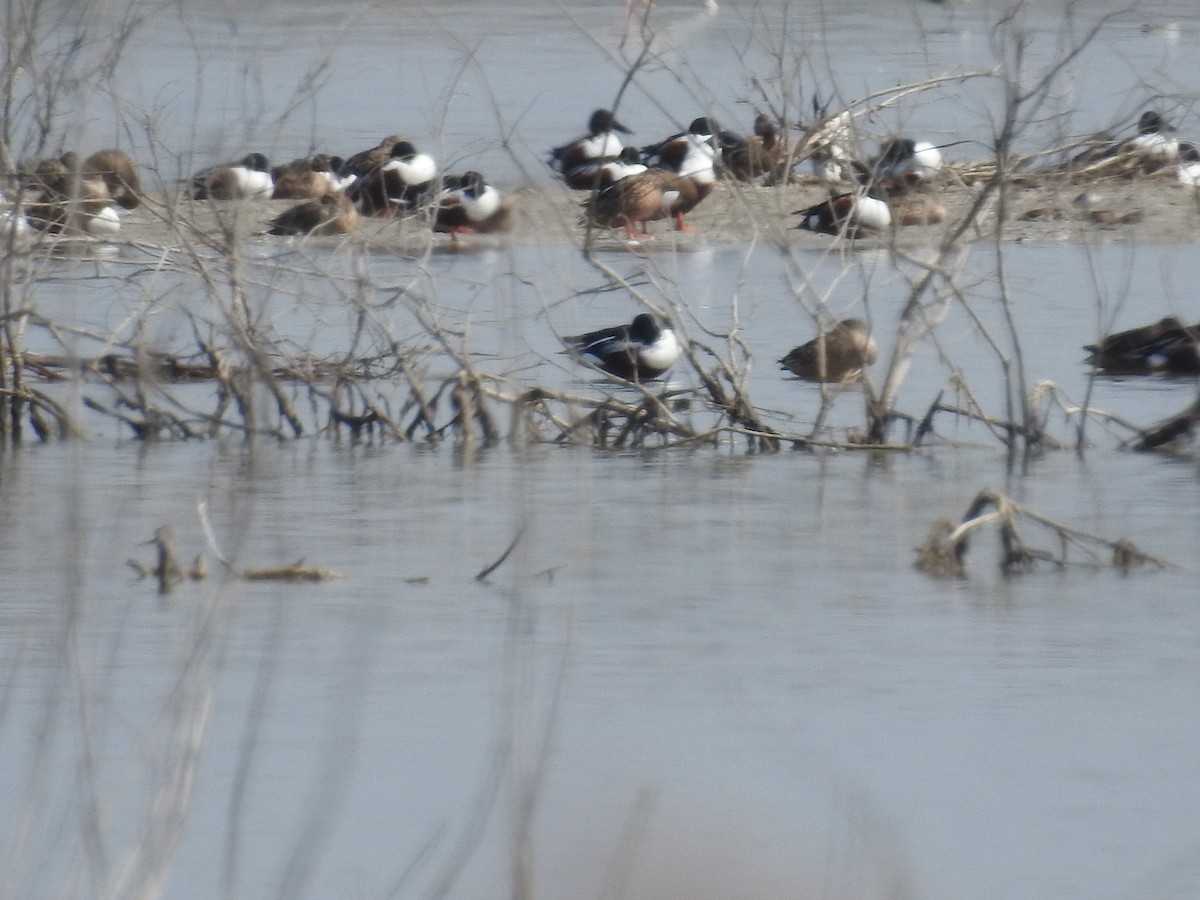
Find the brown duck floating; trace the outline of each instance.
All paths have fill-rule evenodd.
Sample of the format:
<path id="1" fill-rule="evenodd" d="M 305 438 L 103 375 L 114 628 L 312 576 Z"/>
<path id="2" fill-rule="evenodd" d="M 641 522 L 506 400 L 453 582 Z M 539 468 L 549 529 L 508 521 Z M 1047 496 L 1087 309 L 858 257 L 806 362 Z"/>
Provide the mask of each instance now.
<path id="1" fill-rule="evenodd" d="M 858 377 L 864 369 L 875 361 L 878 351 L 876 343 L 871 335 L 869 326 L 859 318 L 848 318 L 840 322 L 830 330 L 793 349 L 779 361 L 782 368 L 805 380 L 824 382 L 843 382 Z"/>

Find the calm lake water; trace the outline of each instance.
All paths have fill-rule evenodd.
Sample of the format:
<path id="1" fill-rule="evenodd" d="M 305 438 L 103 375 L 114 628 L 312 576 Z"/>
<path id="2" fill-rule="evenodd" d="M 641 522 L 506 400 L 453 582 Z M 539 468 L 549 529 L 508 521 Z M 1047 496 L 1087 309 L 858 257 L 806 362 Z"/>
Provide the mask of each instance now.
<path id="1" fill-rule="evenodd" d="M 1122 430 L 1090 424 L 1087 452 L 1052 451 L 1014 475 L 991 434 L 948 417 L 938 423 L 945 442 L 919 455 L 744 453 L 738 448 L 614 454 L 559 447 L 358 446 L 326 440 L 134 444 L 124 427 L 93 416 L 87 440 L 4 450 L 0 466 L 0 897 L 264 897 L 493 898 L 506 896 L 715 900 L 736 897 L 1028 900 L 1200 897 L 1200 606 L 1196 601 L 1200 474 L 1195 463 L 1121 451 Z M 87 91 L 68 143 L 138 146 L 161 162 L 163 179 L 258 146 L 286 159 L 316 147 L 352 151 L 404 130 L 454 168 L 479 167 L 503 185 L 546 181 L 544 151 L 578 132 L 592 107 L 610 104 L 639 42 L 620 3 L 477 3 L 135 4 L 143 20 L 107 90 Z M 621 116 L 649 140 L 707 110 L 746 128 L 752 73 L 766 80 L 779 56 L 802 57 L 803 95 L 848 98 L 949 70 L 992 68 L 1002 3 L 770 3 L 662 4 L 651 13 L 663 50 L 624 96 Z M 836 315 L 869 313 L 888 342 L 912 269 L 880 252 L 823 255 L 698 242 L 687 252 L 605 257 L 624 276 L 652 275 L 694 336 L 738 322 L 754 358 L 747 392 L 778 427 L 804 432 L 820 409 L 816 388 L 781 378 L 774 360 L 814 332 L 806 306 L 818 292 Z M 1176 314 L 1196 320 L 1200 261 L 1191 244 L 1129 246 L 1100 239 L 1093 244 L 1011 244 L 1003 265 L 1030 380 L 1054 382 L 1068 407 L 1089 390 L 1081 347 L 1102 332 Z M 445 325 L 466 332 L 484 367 L 520 383 L 599 390 L 557 352 L 559 335 L 628 319 L 633 309 L 568 247 L 552 244 L 432 257 L 417 279 Z M 1068 23 L 1062 2 L 1030 11 L 1033 65 L 1043 65 L 1107 10 L 1113 18 L 1051 95 L 1032 144 L 1129 124 L 1156 102 L 1194 136 L 1200 10 L 1178 2 L 1089 5 Z M 999 489 L 1050 517 L 1174 561 L 1176 568 L 1121 575 L 1097 566 L 1001 578 L 991 532 L 974 543 L 968 580 L 936 582 L 913 569 L 914 550 L 937 517 L 959 517 L 983 488 Z M 180 312 L 202 312 L 205 297 L 118 258 L 53 262 L 35 293 L 40 315 L 78 327 L 81 352 L 137 320 L 163 348 L 195 341 Z M 968 293 L 918 353 L 897 405 L 919 416 L 959 372 L 984 409 L 1003 414 L 1000 368 L 979 327 L 1004 334 L 994 247 L 975 246 L 963 264 Z M 221 550 L 240 568 L 306 561 L 345 574 L 323 585 L 248 583 L 213 574 L 162 599 L 124 563 L 153 559 L 146 540 L 168 523 L 185 558 L 206 549 L 201 509 Z M 321 282 L 283 276 L 251 292 L 264 320 L 316 353 L 337 351 L 355 327 L 355 312 Z M 986 141 L 994 97 L 973 82 L 897 108 L 874 126 Z M 1196 383 L 1107 379 L 1094 384 L 1092 403 L 1144 426 L 1194 401 Z M 377 283 L 416 279 L 413 261 L 386 256 L 364 261 Z M 845 392 L 830 419 L 839 433 L 863 423 L 861 394 Z M 294 249 L 257 240 L 248 252 L 265 265 L 291 260 Z M 100 3 L 87 23 L 99 35 L 130 8 Z M 420 328 L 399 304 L 379 311 L 403 338 Z M 485 582 L 475 578 L 520 535 L 512 554 Z M 1070 440 L 1066 418 L 1051 413 L 1051 433 Z M 51 351 L 51 337 L 33 329 L 28 345 Z"/>

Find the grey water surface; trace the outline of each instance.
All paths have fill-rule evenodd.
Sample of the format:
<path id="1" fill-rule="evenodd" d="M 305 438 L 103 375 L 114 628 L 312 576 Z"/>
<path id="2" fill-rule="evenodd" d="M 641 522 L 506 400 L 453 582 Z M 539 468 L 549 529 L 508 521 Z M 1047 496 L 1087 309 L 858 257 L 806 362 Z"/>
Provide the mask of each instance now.
<path id="1" fill-rule="evenodd" d="M 1120 427 L 1090 423 L 1086 452 L 1051 451 L 1015 472 L 988 430 L 946 417 L 938 427 L 945 442 L 917 454 L 745 454 L 741 447 L 613 453 L 566 447 L 366 445 L 325 439 L 134 443 L 120 424 L 92 418 L 86 440 L 5 449 L 0 463 L 0 897 L 46 897 L 672 898 L 780 897 L 1053 900 L 1200 897 L 1200 601 L 1200 475 L 1195 462 L 1124 452 Z M 543 154 L 615 97 L 643 8 L 637 2 L 209 3 L 145 8 L 141 36 L 115 73 L 123 123 L 153 113 L 155 138 L 115 127 L 106 93 L 90 96 L 78 143 L 142 142 L 180 172 L 259 146 L 288 159 L 314 147 L 360 149 L 397 130 L 412 134 L 452 167 L 478 166 L 501 183 L 547 182 Z M 844 100 L 945 71 L 994 67 L 1002 4 L 732 2 L 656 4 L 661 55 L 627 91 L 621 115 L 650 140 L 708 109 L 746 129 L 751 73 L 767 78 L 778 46 L 804 56 L 811 90 Z M 813 333 L 809 305 L 819 293 L 834 315 L 870 314 L 887 352 L 912 269 L 881 252 L 786 254 L 748 242 L 606 258 L 623 276 L 649 277 L 686 311 L 692 334 L 738 325 L 753 356 L 747 391 L 780 427 L 803 431 L 820 409 L 817 388 L 781 377 L 774 360 Z M 603 281 L 572 247 L 552 242 L 413 260 L 384 256 L 365 261 L 378 282 L 418 283 L 443 323 L 468 335 L 484 367 L 523 383 L 601 390 L 559 354 L 557 336 L 629 319 L 634 302 L 619 293 L 588 293 Z M 1100 235 L 1094 243 L 1010 244 L 1002 259 L 1027 371 L 1069 409 L 1089 395 L 1082 347 L 1103 331 L 1177 315 L 1197 320 L 1198 257 L 1191 243 L 1127 246 Z M 1182 131 L 1198 132 L 1200 9 L 1178 3 L 1042 5 L 1028 12 L 1037 66 L 1106 13 L 1113 16 L 1049 102 L 1035 145 L 1132 123 L 1147 104 L 1170 104 Z M 914 570 L 915 550 L 936 518 L 961 516 L 977 492 L 990 487 L 1082 531 L 1129 540 L 1176 565 L 1121 574 L 1099 565 L 1002 578 L 991 532 L 974 542 L 966 580 L 935 581 Z M 980 242 L 964 260 L 969 306 L 956 306 L 916 357 L 897 404 L 918 417 L 958 373 L 986 410 L 1003 410 L 1001 366 L 981 332 L 1005 333 L 995 247 Z M 180 315 L 206 302 L 157 273 L 131 276 L 122 259 L 63 260 L 37 295 L 40 315 L 77 326 L 79 346 L 126 327 L 143 297 L 165 298 L 143 325 L 162 347 L 193 340 Z M 354 328 L 355 312 L 318 282 L 284 276 L 252 294 L 264 320 L 315 352 L 336 352 Z M 994 98 L 969 84 L 896 109 L 876 125 L 987 141 Z M 1195 381 L 1099 379 L 1090 402 L 1144 426 L 1195 400 Z M 213 573 L 162 598 L 124 564 L 166 523 L 186 558 L 205 549 Z M 204 526 L 237 568 L 307 561 L 345 576 L 315 585 L 228 580 L 208 549 Z M 829 424 L 844 431 L 863 422 L 861 393 L 840 395 Z M 403 338 L 418 328 L 401 308 L 380 307 Z M 258 239 L 248 251 L 267 261 L 296 251 Z M 320 85 L 277 122 L 309 71 Z M 1068 445 L 1074 428 L 1057 406 L 1047 422 Z M 475 579 L 517 539 L 512 554 L 485 581 Z M 329 248 L 311 251 L 331 270 L 346 262 Z"/>

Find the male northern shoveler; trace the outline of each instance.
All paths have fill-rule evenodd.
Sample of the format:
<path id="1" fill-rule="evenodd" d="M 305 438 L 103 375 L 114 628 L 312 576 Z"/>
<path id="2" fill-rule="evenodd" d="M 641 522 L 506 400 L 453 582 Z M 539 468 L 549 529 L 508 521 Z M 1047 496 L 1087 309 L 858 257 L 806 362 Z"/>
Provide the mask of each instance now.
<path id="1" fill-rule="evenodd" d="M 924 183 L 935 177 L 941 170 L 943 161 L 940 150 L 928 141 L 917 141 L 907 138 L 894 138 L 884 142 L 872 166 L 875 180 L 886 186 L 887 190 L 900 190 Z"/>
<path id="2" fill-rule="evenodd" d="M 1167 316 L 1155 323 L 1106 336 L 1099 343 L 1084 346 L 1089 354 L 1086 361 L 1098 370 L 1108 374 L 1148 374 L 1193 375 L 1200 374 L 1200 324 L 1186 326 L 1175 316 Z"/>
<path id="3" fill-rule="evenodd" d="M 1193 142 L 1179 142 L 1179 159 L 1176 171 L 1177 180 L 1181 183 L 1193 187 L 1200 186 L 1200 150 Z"/>
<path id="4" fill-rule="evenodd" d="M 840 322 L 829 331 L 793 349 L 778 361 L 782 368 L 805 380 L 824 382 L 843 382 L 860 376 L 864 368 L 872 364 L 877 357 L 877 346 L 866 323 L 856 318 L 848 318 Z"/>
<path id="5" fill-rule="evenodd" d="M 369 174 L 387 162 L 391 157 L 394 146 L 404 138 L 400 135 L 394 134 L 385 137 L 374 147 L 354 153 L 343 161 L 337 172 L 342 176 L 355 176 L 359 178 Z"/>
<path id="6" fill-rule="evenodd" d="M 753 136 L 746 138 L 728 136 L 721 140 L 721 157 L 724 168 L 737 180 L 751 181 L 774 172 L 786 152 L 777 124 L 767 114 L 759 113 L 755 119 Z"/>
<path id="7" fill-rule="evenodd" d="M 192 180 L 192 198 L 197 199 L 223 200 L 244 199 L 269 199 L 273 196 L 274 184 L 268 159 L 263 153 L 254 152 L 247 155 L 238 163 L 217 166 L 196 174 Z"/>
<path id="8" fill-rule="evenodd" d="M 136 166 L 127 154 L 117 149 L 105 149 L 92 154 L 85 159 L 81 167 L 81 175 L 85 178 L 97 178 L 104 182 L 113 201 L 126 210 L 135 208 L 141 203 L 141 186 Z"/>
<path id="9" fill-rule="evenodd" d="M 716 130 L 708 118 L 693 120 L 688 132 L 673 136 L 660 143 L 643 149 L 648 158 L 656 160 L 655 164 L 642 173 L 623 178 L 587 200 L 584 205 L 587 218 L 599 227 L 624 227 L 628 238 L 635 241 L 635 225 L 645 232 L 645 222 L 673 216 L 679 231 L 690 231 L 684 216 L 713 191 L 715 181 L 713 136 Z"/>
<path id="10" fill-rule="evenodd" d="M 682 353 L 682 347 L 672 328 L 662 323 L 650 312 L 636 315 L 632 323 L 563 338 L 569 353 L 616 377 L 629 381 L 639 382 L 659 378 L 674 364 Z"/>
<path id="11" fill-rule="evenodd" d="M 614 132 L 633 133 L 616 119 L 614 113 L 607 109 L 596 109 L 589 119 L 588 134 L 551 151 L 550 166 L 561 175 L 568 188 L 590 191 L 596 187 L 598 174 L 602 165 L 619 158 L 624 148 L 623 144 Z"/>
<path id="12" fill-rule="evenodd" d="M 1147 168 L 1154 169 L 1173 164 L 1178 161 L 1180 153 L 1180 144 L 1172 135 L 1175 130 L 1157 111 L 1147 110 L 1140 115 L 1137 127 L 1138 134 L 1121 145 L 1118 152 L 1132 155 L 1140 160 Z"/>
<path id="13" fill-rule="evenodd" d="M 842 193 L 796 212 L 802 218 L 797 228 L 824 234 L 858 237 L 884 232 L 891 227 L 893 218 L 887 202 L 869 193 Z"/>
<path id="14" fill-rule="evenodd" d="M 431 155 L 417 151 L 411 142 L 402 140 L 395 143 L 387 160 L 367 174 L 359 176 L 347 190 L 364 215 L 390 215 L 415 211 L 436 186 L 437 166 Z"/>
<path id="15" fill-rule="evenodd" d="M 487 183 L 483 175 L 475 171 L 469 171 L 459 176 L 447 176 L 437 200 L 433 227 L 436 232 L 450 233 L 453 238 L 460 233 L 480 232 L 485 233 L 504 230 L 508 224 L 511 210 L 499 191 Z"/>
<path id="16" fill-rule="evenodd" d="M 598 189 L 603 189 L 625 178 L 643 173 L 648 170 L 648 166 L 644 163 L 639 148 L 628 146 L 623 148 L 617 159 L 605 162 L 599 165 L 598 176 Z"/>
<path id="17" fill-rule="evenodd" d="M 357 228 L 360 214 L 344 192 L 330 192 L 316 199 L 307 200 L 287 209 L 271 222 L 269 233 L 275 235 L 336 235 L 349 234 Z"/>

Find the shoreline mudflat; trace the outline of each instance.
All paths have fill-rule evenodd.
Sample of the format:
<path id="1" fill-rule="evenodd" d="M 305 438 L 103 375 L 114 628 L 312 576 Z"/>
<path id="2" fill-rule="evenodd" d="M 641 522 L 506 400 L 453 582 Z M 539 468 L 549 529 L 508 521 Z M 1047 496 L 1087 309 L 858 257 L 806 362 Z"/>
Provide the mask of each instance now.
<path id="1" fill-rule="evenodd" d="M 589 238 L 583 218 L 584 193 L 551 184 L 505 192 L 513 212 L 506 232 L 462 237 L 456 244 L 448 235 L 432 234 L 427 218 L 419 215 L 396 219 L 365 218 L 353 235 L 332 237 L 275 237 L 266 234 L 270 221 L 294 201 L 196 201 L 157 195 L 135 210 L 122 212 L 122 230 L 105 243 L 177 247 L 194 240 L 218 248 L 230 240 L 287 243 L 308 242 L 316 246 L 358 245 L 379 251 L 418 254 L 441 248 L 516 245 L 571 245 L 582 249 Z M 1134 180 L 1116 179 L 1083 184 L 1054 179 L 1016 181 L 1008 187 L 1002 202 L 994 195 L 965 236 L 967 240 L 993 236 L 997 216 L 1004 212 L 1003 239 L 1012 241 L 1170 243 L 1200 241 L 1200 191 L 1162 176 Z M 983 185 L 947 184 L 932 192 L 948 212 L 944 223 L 898 227 L 892 233 L 854 241 L 798 230 L 795 211 L 829 197 L 830 189 L 816 182 L 772 187 L 723 182 L 687 217 L 691 232 L 676 232 L 670 219 L 649 223 L 649 234 L 631 246 L 620 229 L 594 229 L 590 237 L 594 250 L 679 248 L 708 244 L 743 244 L 753 240 L 817 250 L 843 244 L 880 247 L 894 240 L 902 248 L 936 247 L 963 222 Z"/>

